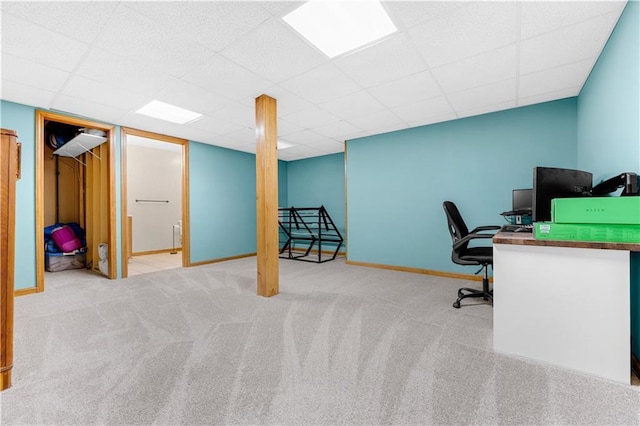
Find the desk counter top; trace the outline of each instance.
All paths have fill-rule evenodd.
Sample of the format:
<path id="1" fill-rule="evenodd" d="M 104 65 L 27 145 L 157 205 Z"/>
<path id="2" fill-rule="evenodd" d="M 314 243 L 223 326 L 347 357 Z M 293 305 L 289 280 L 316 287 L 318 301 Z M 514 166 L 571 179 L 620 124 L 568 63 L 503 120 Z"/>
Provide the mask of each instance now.
<path id="1" fill-rule="evenodd" d="M 535 240 L 533 233 L 517 232 L 498 232 L 493 238 L 493 244 L 500 244 L 522 245 L 533 246 L 541 246 L 562 247 L 577 248 L 600 249 L 619 250 L 640 252 L 640 243 L 624 243 L 602 242 L 569 241 L 547 240 Z"/>

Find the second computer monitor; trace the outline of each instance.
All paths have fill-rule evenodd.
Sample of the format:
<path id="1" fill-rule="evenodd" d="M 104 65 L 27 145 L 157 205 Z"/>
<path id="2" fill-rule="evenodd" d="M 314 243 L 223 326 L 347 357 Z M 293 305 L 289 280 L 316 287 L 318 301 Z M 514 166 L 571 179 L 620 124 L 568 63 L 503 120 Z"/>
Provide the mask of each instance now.
<path id="1" fill-rule="evenodd" d="M 532 211 L 533 203 L 533 189 L 529 188 L 530 189 L 514 189 L 512 192 L 512 211 Z"/>

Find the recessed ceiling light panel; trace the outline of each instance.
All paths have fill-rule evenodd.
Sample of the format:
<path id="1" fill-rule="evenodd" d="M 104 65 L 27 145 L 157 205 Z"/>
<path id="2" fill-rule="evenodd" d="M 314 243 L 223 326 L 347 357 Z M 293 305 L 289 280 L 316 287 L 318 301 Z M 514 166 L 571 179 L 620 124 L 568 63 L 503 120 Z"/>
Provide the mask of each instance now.
<path id="1" fill-rule="evenodd" d="M 283 17 L 284 21 L 292 27 L 312 44 L 331 58 L 366 45 L 397 31 L 395 26 L 379 1 L 370 0 L 366 1 L 344 1 L 310 0 L 304 4 Z"/>
<path id="2" fill-rule="evenodd" d="M 137 113 L 151 117 L 179 124 L 184 124 L 195 120 L 203 116 L 202 114 L 185 109 L 159 101 L 153 100 L 141 108 L 136 111 Z"/>

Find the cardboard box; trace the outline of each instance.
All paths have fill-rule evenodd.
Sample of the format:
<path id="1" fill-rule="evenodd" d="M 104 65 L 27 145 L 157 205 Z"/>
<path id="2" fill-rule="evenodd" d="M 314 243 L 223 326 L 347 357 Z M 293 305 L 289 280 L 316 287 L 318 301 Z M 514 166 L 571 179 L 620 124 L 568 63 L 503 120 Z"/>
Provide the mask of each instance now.
<path id="1" fill-rule="evenodd" d="M 534 225 L 534 235 L 535 239 L 557 240 L 566 241 L 610 242 L 631 243 L 640 243 L 640 225 L 604 224 L 571 224 L 547 222 L 536 222 Z"/>
<path id="2" fill-rule="evenodd" d="M 596 197 L 566 198 L 552 199 L 551 214 L 552 222 L 557 223 L 598 224 L 617 224 L 640 225 L 640 197 L 636 196 L 621 197 L 617 196 L 615 197 Z"/>

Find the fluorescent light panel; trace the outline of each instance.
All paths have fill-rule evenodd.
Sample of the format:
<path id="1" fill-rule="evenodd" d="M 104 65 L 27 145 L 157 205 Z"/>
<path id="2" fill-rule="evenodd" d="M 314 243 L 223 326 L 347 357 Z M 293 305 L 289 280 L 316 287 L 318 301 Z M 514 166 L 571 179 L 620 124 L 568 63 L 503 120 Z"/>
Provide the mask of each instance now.
<path id="1" fill-rule="evenodd" d="M 342 1 L 310 0 L 304 4 L 283 17 L 284 21 L 292 27 L 312 44 L 331 58 L 371 43 L 398 30 L 379 1 Z"/>
<path id="2" fill-rule="evenodd" d="M 152 101 L 136 111 L 138 113 L 151 117 L 179 124 L 184 124 L 195 120 L 203 116 L 201 114 L 156 100 Z"/>
<path id="3" fill-rule="evenodd" d="M 280 150 L 290 148 L 297 145 L 291 143 L 279 140 L 278 139 L 277 145 L 277 149 Z"/>

